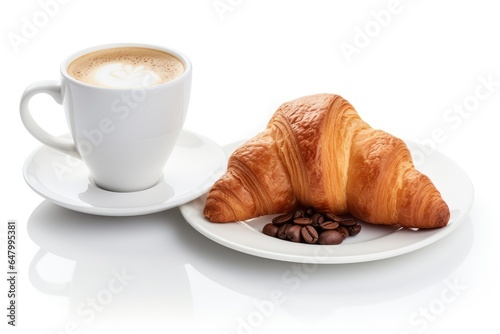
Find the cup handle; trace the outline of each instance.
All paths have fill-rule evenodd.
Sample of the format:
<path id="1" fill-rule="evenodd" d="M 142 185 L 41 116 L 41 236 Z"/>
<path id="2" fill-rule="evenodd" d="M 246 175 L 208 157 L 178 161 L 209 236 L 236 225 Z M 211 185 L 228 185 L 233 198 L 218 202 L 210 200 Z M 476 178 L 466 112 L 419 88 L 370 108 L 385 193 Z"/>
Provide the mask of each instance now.
<path id="1" fill-rule="evenodd" d="M 34 95 L 41 93 L 49 94 L 58 104 L 62 104 L 62 96 L 60 83 L 56 81 L 42 81 L 30 85 L 24 92 L 21 98 L 20 107 L 20 113 L 22 121 L 27 130 L 38 140 L 42 143 L 52 148 L 77 158 L 81 159 L 81 156 L 77 150 L 75 144 L 72 139 L 62 138 L 57 137 L 47 132 L 36 123 L 31 114 L 29 107 L 29 102 Z"/>

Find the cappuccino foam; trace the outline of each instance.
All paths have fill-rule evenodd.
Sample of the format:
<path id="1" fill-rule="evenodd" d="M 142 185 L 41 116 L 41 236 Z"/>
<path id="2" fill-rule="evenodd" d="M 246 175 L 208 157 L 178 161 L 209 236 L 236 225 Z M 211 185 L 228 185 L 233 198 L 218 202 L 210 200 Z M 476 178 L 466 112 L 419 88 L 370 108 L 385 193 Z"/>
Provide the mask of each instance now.
<path id="1" fill-rule="evenodd" d="M 153 49 L 138 47 L 118 47 L 91 52 L 76 59 L 68 66 L 67 71 L 70 76 L 79 81 L 92 85 L 111 88 L 128 88 L 150 86 L 161 84 L 172 80 L 182 75 L 184 71 L 183 63 L 178 59 L 169 53 Z"/>

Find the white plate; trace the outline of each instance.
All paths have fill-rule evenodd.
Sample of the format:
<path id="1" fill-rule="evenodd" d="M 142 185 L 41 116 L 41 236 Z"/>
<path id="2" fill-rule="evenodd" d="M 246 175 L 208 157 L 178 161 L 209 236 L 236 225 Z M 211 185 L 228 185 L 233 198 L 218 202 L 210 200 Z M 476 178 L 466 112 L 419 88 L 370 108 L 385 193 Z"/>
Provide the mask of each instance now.
<path id="1" fill-rule="evenodd" d="M 273 219 L 272 215 L 235 223 L 221 224 L 211 223 L 203 217 L 202 213 L 206 198 L 206 194 L 180 208 L 185 219 L 199 232 L 214 241 L 222 245 L 241 252 L 265 258 L 285 261 L 307 263 L 324 263 L 328 264 L 364 262 L 388 258 L 414 251 L 440 240 L 458 227 L 464 220 L 473 202 L 473 188 L 469 178 L 463 170 L 454 162 L 444 155 L 436 151 L 429 154 L 429 149 L 424 149 L 413 142 L 407 142 L 416 164 L 417 168 L 431 178 L 450 208 L 451 214 L 450 221 L 447 226 L 439 229 L 423 230 L 404 229 L 398 227 L 364 224 L 359 235 L 347 238 L 342 244 L 329 246 L 319 245 L 299 244 L 270 237 L 262 233 L 262 227 Z"/>
<path id="2" fill-rule="evenodd" d="M 24 178 L 30 187 L 39 194 L 54 203 L 72 210 L 91 214 L 111 216 L 127 216 L 147 214 L 166 210 L 181 205 L 198 197 L 209 189 L 216 179 L 220 177 L 226 168 L 227 158 L 226 154 L 222 148 L 214 142 L 205 137 L 191 132 L 183 131 L 178 140 L 175 148 L 164 169 L 164 178 L 156 185 L 146 190 L 135 192 L 114 192 L 105 190 L 96 186 L 89 178 L 89 171 L 82 161 L 45 146 L 38 147 L 26 160 L 23 169 Z"/>

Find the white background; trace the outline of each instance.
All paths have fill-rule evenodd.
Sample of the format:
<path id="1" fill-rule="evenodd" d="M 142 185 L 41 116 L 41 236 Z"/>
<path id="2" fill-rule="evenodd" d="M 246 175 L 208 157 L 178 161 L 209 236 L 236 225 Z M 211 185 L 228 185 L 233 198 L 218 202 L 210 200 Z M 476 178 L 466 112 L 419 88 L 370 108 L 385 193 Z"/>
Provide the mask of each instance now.
<path id="1" fill-rule="evenodd" d="M 344 333 L 414 333 L 473 332 L 480 326 L 498 331 L 496 303 L 500 295 L 498 199 L 499 180 L 495 163 L 499 138 L 500 79 L 498 34 L 500 22 L 493 0 L 455 1 L 405 0 L 361 1 L 167 0 L 163 1 L 27 0 L 4 2 L 0 14 L 1 30 L 1 163 L 1 271 L 6 273 L 5 226 L 9 218 L 18 221 L 18 316 L 16 329 L 6 324 L 7 284 L 2 273 L 0 286 L 1 332 L 16 333 L 126 333 L 194 330 L 213 333 L 253 333 L 333 331 Z M 340 94 L 349 100 L 368 123 L 395 135 L 432 146 L 450 157 L 469 174 L 475 189 L 475 200 L 465 225 L 445 239 L 420 251 L 392 259 L 362 264 L 309 267 L 260 259 L 224 248 L 199 235 L 184 220 L 177 209 L 148 216 L 127 218 L 103 218 L 74 213 L 57 207 L 31 191 L 22 178 L 21 168 L 28 154 L 40 144 L 25 131 L 18 115 L 20 94 L 33 81 L 59 78 L 58 67 L 63 58 L 82 48 L 110 42 L 141 42 L 172 46 L 189 56 L 194 66 L 192 97 L 185 128 L 209 137 L 221 145 L 252 136 L 262 129 L 279 103 L 305 95 L 324 92 Z M 62 109 L 46 97 L 36 97 L 35 117 L 51 132 L 62 135 L 66 130 Z M 124 273 L 129 276 L 119 292 L 109 295 L 109 282 Z M 91 314 L 86 301 L 111 296 Z M 34 261 L 39 280 L 28 276 L 28 268 Z M 273 292 L 281 292 L 280 302 L 270 303 Z M 35 30 L 25 27 L 36 23 Z"/>

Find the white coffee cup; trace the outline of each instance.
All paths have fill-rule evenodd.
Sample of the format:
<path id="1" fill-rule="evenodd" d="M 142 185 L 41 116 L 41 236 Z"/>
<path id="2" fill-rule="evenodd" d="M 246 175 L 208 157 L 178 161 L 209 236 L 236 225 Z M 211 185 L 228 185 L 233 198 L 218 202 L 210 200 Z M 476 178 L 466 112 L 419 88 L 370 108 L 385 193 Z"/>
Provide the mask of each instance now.
<path id="1" fill-rule="evenodd" d="M 120 192 L 139 191 L 154 186 L 162 179 L 164 167 L 173 149 L 184 124 L 189 102 L 192 73 L 192 66 L 188 58 L 179 52 L 168 48 L 142 44 L 123 43 L 103 45 L 79 51 L 66 59 L 60 66 L 61 81 L 42 81 L 30 85 L 22 95 L 20 106 L 21 118 L 27 130 L 42 143 L 66 154 L 82 159 L 90 171 L 91 182 L 107 190 Z M 111 87 L 90 84 L 76 79 L 68 73 L 68 66 L 81 57 L 94 52 L 103 52 L 118 48 L 140 48 L 165 52 L 180 61 L 183 67 L 183 72 L 169 81 L 154 84 L 146 76 L 133 86 L 121 85 L 111 82 Z M 63 106 L 72 139 L 53 136 L 41 128 L 32 117 L 28 104 L 31 98 L 40 93 L 49 94 L 55 101 Z M 145 66 L 136 67 L 127 65 L 126 70 L 112 73 L 122 77 L 128 70 L 137 78 Z"/>

